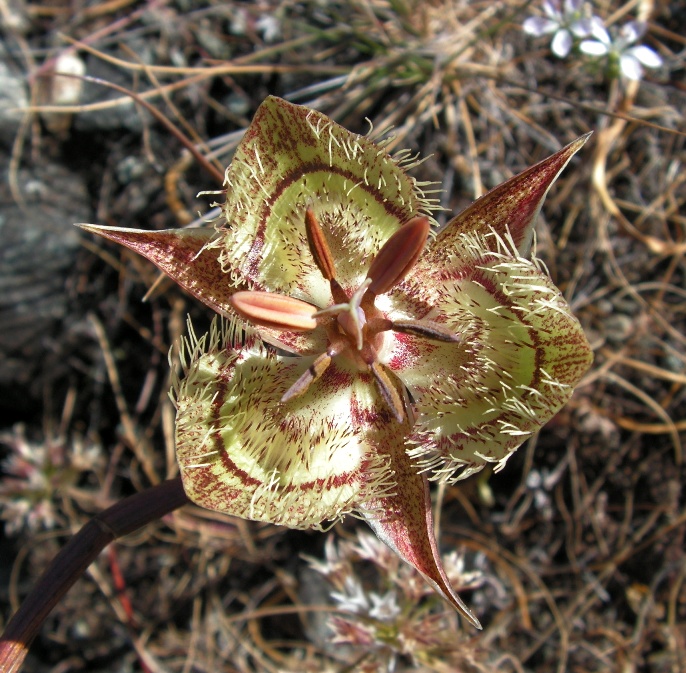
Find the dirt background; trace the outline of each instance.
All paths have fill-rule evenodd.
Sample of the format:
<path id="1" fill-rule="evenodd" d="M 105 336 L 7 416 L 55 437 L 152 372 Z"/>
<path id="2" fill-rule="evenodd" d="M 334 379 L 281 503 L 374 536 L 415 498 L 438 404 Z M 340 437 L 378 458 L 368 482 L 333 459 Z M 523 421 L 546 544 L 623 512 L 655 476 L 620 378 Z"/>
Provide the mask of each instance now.
<path id="1" fill-rule="evenodd" d="M 496 475 L 484 474 L 438 492 L 441 550 L 463 555 L 453 565 L 455 585 L 486 627 L 481 634 L 460 625 L 448 607 L 426 595 L 415 604 L 406 572 L 360 553 L 360 523 L 350 518 L 327 534 L 296 532 L 215 515 L 189 506 L 109 547 L 49 617 L 23 669 L 28 672 L 67 671 L 541 671 L 686 672 L 686 577 L 683 443 L 686 429 L 686 217 L 684 39 L 686 8 L 678 2 L 599 2 L 592 9 L 610 26 L 645 17 L 649 28 L 643 42 L 661 55 L 664 64 L 635 84 L 618 81 L 578 53 L 560 61 L 549 52 L 549 39 L 524 35 L 523 18 L 541 12 L 538 2 L 372 0 L 289 2 L 134 2 L 0 2 L 0 347 L 0 517 L 0 626 L 68 536 L 107 505 L 175 474 L 167 354 L 191 313 L 199 332 L 211 321 L 208 312 L 168 283 L 141 301 L 158 276 L 151 264 L 77 231 L 73 221 L 154 229 L 182 226 L 208 210 L 211 197 L 195 195 L 219 186 L 186 158 L 179 143 L 152 116 L 106 86 L 52 78 L 56 62 L 142 94 L 224 167 L 258 104 L 270 93 L 320 110 L 353 131 L 395 129 L 396 145 L 431 156 L 413 175 L 443 183 L 443 206 L 455 213 L 483 192 L 591 129 L 596 133 L 551 191 L 538 223 L 538 252 L 577 313 L 595 350 L 596 362 L 568 405 Z M 334 647 L 328 625 L 346 606 L 330 594 L 338 588 L 302 556 L 323 560 L 327 543 L 330 566 L 335 560 L 371 597 L 394 592 L 404 611 L 395 621 L 347 614 L 369 637 Z M 66 112 L 37 112 L 35 105 L 75 105 Z"/>

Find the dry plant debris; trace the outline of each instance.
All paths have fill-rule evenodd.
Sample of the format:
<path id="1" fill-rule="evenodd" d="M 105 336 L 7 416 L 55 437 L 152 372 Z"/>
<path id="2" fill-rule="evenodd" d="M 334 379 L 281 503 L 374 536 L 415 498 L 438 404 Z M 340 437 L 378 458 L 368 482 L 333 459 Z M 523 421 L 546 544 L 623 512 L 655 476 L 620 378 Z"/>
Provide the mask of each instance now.
<path id="1" fill-rule="evenodd" d="M 563 60 L 521 28 L 528 16 L 545 14 L 539 3 L 360 0 L 356 2 L 165 3 L 95 2 L 80 5 L 2 3 L 2 94 L 43 106 L 19 117 L 1 102 L 3 173 L 14 202 L 24 208 L 27 229 L 39 232 L 31 201 L 55 188 L 37 165 L 63 165 L 87 190 L 93 221 L 150 229 L 169 228 L 210 207 L 196 192 L 217 187 L 199 174 L 159 125 L 120 94 L 85 82 L 79 103 L 56 111 L 44 82 L 66 52 L 82 59 L 86 73 L 135 90 L 182 127 L 222 172 L 256 107 L 270 93 L 313 107 L 360 133 L 366 116 L 379 134 L 394 128 L 396 148 L 409 147 L 431 158 L 418 168 L 418 177 L 443 183 L 442 205 L 455 213 L 483 192 L 591 129 L 597 131 L 588 152 L 560 178 L 538 221 L 538 252 L 588 332 L 596 363 L 566 408 L 520 451 L 504 473 L 436 490 L 436 514 L 441 550 L 459 553 L 460 579 L 455 585 L 486 619 L 483 634 L 456 631 L 457 655 L 440 640 L 453 617 L 441 603 L 423 602 L 422 628 L 436 626 L 424 649 L 400 638 L 419 616 L 397 609 L 416 581 L 403 577 L 402 594 L 388 569 L 364 556 L 358 525 L 351 520 L 322 536 L 237 520 L 189 507 L 111 547 L 50 617 L 23 670 L 269 671 L 419 670 L 424 671 L 686 671 L 686 577 L 683 443 L 686 429 L 686 244 L 684 148 L 684 12 L 678 3 L 600 2 L 587 5 L 613 35 L 630 20 L 647 25 L 641 42 L 660 57 L 662 66 L 645 69 L 640 80 L 621 79 L 572 50 Z M 144 305 L 139 298 L 157 280 L 154 270 L 131 255 L 87 244 L 54 285 L 66 289 L 71 314 L 53 319 L 28 351 L 37 375 L 2 383 L 3 514 L 17 523 L 0 538 L 3 615 L 5 620 L 66 536 L 114 500 L 175 474 L 166 352 L 181 333 L 188 311 L 197 323 L 210 319 L 178 290 L 161 284 Z M 313 581 L 311 568 L 338 560 L 355 579 L 347 585 Z M 18 466 L 26 452 L 24 498 L 34 498 L 33 483 L 49 484 L 32 519 L 17 517 L 27 509 L 17 483 Z M 31 310 L 25 294 L 21 301 L 0 303 L 3 320 Z M 350 630 L 346 647 L 332 647 L 331 623 Z M 22 348 L 0 351 L 0 367 L 21 362 Z M 10 288 L 9 259 L 0 252 L 2 288 Z M 371 641 L 351 642 L 362 622 Z M 56 113 L 72 115 L 68 123 L 53 125 Z"/>

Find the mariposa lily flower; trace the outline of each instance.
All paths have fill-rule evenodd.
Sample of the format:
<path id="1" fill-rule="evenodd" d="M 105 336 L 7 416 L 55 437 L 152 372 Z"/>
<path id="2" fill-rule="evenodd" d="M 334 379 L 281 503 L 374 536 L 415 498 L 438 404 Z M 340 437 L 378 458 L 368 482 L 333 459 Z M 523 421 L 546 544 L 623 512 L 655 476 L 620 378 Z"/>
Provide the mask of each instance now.
<path id="1" fill-rule="evenodd" d="M 552 182 L 587 138 L 583 137 L 482 197 L 439 231 L 431 216 L 432 194 L 405 171 L 415 160 L 406 153 L 391 156 L 382 144 L 347 131 L 318 112 L 271 97 L 260 106 L 227 171 L 223 218 L 216 228 L 148 231 L 81 225 L 148 258 L 183 287 L 227 319 L 215 323 L 210 333 L 198 339 L 191 329 L 182 352 L 184 377 L 174 384 L 177 455 L 186 494 L 198 505 L 241 517 L 299 528 L 319 528 L 351 512 L 363 517 L 377 534 L 475 625 L 480 624 L 449 585 L 433 535 L 429 479 L 456 481 L 491 464 L 501 469 L 510 454 L 563 406 L 593 359 L 590 347 L 576 318 L 539 263 L 525 258 L 531 244 L 534 219 Z"/>

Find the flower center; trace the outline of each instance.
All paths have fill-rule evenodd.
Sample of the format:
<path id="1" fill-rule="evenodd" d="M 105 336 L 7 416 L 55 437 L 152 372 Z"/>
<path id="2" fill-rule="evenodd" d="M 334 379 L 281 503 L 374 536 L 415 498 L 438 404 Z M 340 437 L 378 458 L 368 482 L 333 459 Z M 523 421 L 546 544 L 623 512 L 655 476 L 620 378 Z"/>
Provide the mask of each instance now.
<path id="1" fill-rule="evenodd" d="M 408 398 L 405 387 L 393 373 L 379 361 L 379 353 L 384 341 L 384 333 L 389 331 L 402 332 L 440 341 L 457 342 L 461 338 L 440 324 L 424 320 L 390 320 L 375 305 L 376 297 L 389 291 L 404 278 L 417 261 L 426 244 L 430 230 L 429 219 L 423 216 L 413 218 L 392 235 L 377 253 L 362 284 L 349 296 L 336 278 L 335 264 L 324 233 L 310 207 L 304 215 L 309 249 L 319 270 L 330 285 L 333 304 L 320 310 L 306 302 L 276 293 L 255 291 L 236 292 L 231 298 L 232 305 L 238 314 L 254 324 L 281 330 L 308 331 L 323 325 L 327 332 L 328 344 L 326 351 L 318 356 L 307 370 L 284 394 L 281 401 L 285 402 L 304 393 L 314 381 L 321 377 L 335 357 L 341 356 L 353 360 L 360 370 L 371 372 L 385 401 L 399 422 L 405 420 Z"/>

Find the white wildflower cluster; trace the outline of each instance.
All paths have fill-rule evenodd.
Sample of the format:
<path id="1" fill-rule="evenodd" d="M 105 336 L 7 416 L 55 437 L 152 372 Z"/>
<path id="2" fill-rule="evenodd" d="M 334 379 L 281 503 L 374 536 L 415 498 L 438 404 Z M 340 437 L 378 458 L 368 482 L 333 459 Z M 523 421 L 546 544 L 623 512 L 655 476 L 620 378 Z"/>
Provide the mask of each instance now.
<path id="1" fill-rule="evenodd" d="M 324 559 L 306 557 L 311 568 L 324 577 L 329 585 L 329 596 L 336 610 L 328 620 L 327 642 L 337 645 L 339 657 L 348 647 L 352 660 L 358 660 L 361 654 L 365 654 L 365 667 L 354 669 L 368 673 L 379 673 L 401 669 L 401 662 L 419 662 L 436 659 L 456 665 L 454 670 L 463 670 L 461 665 L 463 656 L 472 656 L 467 639 L 456 635 L 456 612 L 433 593 L 421 576 L 374 536 L 360 531 L 356 539 L 334 542 L 333 535 L 327 539 Z M 467 571 L 463 556 L 453 551 L 442 558 L 453 586 L 475 590 L 491 583 L 492 570 L 484 557 L 482 567 Z M 477 561 L 482 555 L 478 553 L 472 561 Z"/>
<path id="2" fill-rule="evenodd" d="M 524 32 L 535 37 L 552 34 L 551 51 L 559 58 L 565 58 L 574 50 L 596 60 L 604 59 L 609 77 L 630 80 L 640 80 L 643 74 L 643 68 L 659 68 L 662 64 L 662 59 L 654 50 L 644 45 L 636 44 L 645 33 L 646 24 L 636 21 L 631 21 L 616 30 L 608 31 L 602 19 L 593 13 L 590 5 L 582 0 L 544 0 L 542 6 L 545 16 L 533 16 L 526 19 L 523 24 Z"/>
<path id="3" fill-rule="evenodd" d="M 5 533 L 10 536 L 26 530 L 32 533 L 42 530 L 49 530 L 66 523 L 60 507 L 64 496 L 77 485 L 85 473 L 101 469 L 104 464 L 104 456 L 99 445 L 88 443 L 76 436 L 68 442 L 62 437 L 48 437 L 36 442 L 27 439 L 24 427 L 18 424 L 10 431 L 0 432 L 0 446 L 6 449 L 7 455 L 0 465 L 0 526 L 4 522 Z"/>

